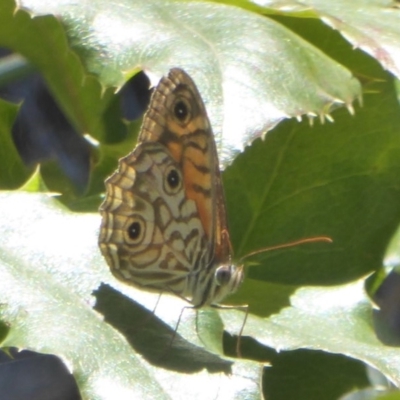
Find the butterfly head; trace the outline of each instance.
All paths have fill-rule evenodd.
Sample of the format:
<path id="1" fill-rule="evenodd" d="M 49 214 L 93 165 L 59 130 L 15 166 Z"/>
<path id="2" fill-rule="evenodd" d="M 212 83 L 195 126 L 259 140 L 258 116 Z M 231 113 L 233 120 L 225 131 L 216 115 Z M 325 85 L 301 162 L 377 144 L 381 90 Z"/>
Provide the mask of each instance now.
<path id="1" fill-rule="evenodd" d="M 203 288 L 203 290 L 195 290 L 192 300 L 193 307 L 198 308 L 209 305 L 216 305 L 223 301 L 224 298 L 230 294 L 234 293 L 238 288 L 242 282 L 244 277 L 243 265 L 238 266 L 231 264 L 227 264 L 225 265 L 221 265 L 217 267 L 213 275 L 209 275 L 209 280 L 206 286 L 196 284 L 195 288 Z"/>
<path id="2" fill-rule="evenodd" d="M 232 293 L 236 291 L 242 282 L 244 277 L 243 270 L 243 265 L 237 266 L 231 264 L 229 265 L 223 265 L 217 268 L 214 275 L 215 286 L 213 298 L 213 303 L 218 303 L 224 299 L 227 295 Z"/>

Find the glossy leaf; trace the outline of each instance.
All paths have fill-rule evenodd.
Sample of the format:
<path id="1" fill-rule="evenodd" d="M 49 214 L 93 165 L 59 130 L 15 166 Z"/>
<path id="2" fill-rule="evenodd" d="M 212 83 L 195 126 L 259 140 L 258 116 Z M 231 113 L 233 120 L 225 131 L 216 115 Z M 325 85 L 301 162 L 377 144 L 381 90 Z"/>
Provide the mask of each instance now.
<path id="1" fill-rule="evenodd" d="M 221 390 L 227 393 L 228 398 L 245 398 L 246 394 L 258 399 L 260 388 L 257 383 L 261 369 L 257 363 L 244 361 L 236 363 L 196 347 L 186 340 L 177 338 L 175 344 L 171 342 L 182 305 L 182 300 L 165 297 L 158 311 L 172 328 L 153 316 L 151 311 L 145 311 L 143 327 L 133 313 L 138 306 L 128 299 L 124 299 L 119 292 L 111 293 L 104 288 L 96 293 L 98 300 L 97 308 L 102 311 L 111 324 L 126 330 L 126 338 L 108 324 L 91 307 L 94 301 L 92 293 L 102 281 L 110 284 L 153 308 L 159 295 L 145 293 L 125 287 L 113 279 L 97 248 L 97 233 L 99 222 L 99 214 L 74 214 L 65 210 L 47 195 L 30 193 L 4 192 L 0 196 L 1 241 L 0 255 L 0 291 L 1 295 L 0 320 L 9 325 L 9 332 L 1 343 L 2 347 L 11 346 L 59 355 L 74 373 L 83 396 L 100 399 L 114 399 L 117 394 L 120 399 L 143 398 L 182 398 L 187 393 L 196 388 L 202 388 L 202 398 L 214 398 Z M 184 322 L 196 314 L 193 310 L 189 310 L 182 323 L 190 341 L 196 340 L 196 331 L 190 332 L 186 329 L 192 324 Z M 156 338 L 148 334 L 156 323 Z M 182 353 L 179 347 L 183 342 L 189 350 Z M 226 373 L 234 374 L 235 386 L 231 386 L 231 378 Z M 191 374 L 187 375 L 192 364 Z"/>
<path id="2" fill-rule="evenodd" d="M 220 158 L 223 165 L 230 163 L 233 157 L 251 141 L 273 127 L 282 119 L 304 115 L 323 117 L 340 104 L 350 106 L 354 99 L 360 96 L 360 85 L 350 72 L 289 30 L 272 20 L 234 7 L 213 4 L 208 2 L 152 1 L 125 1 L 114 4 L 101 0 L 77 7 L 74 2 L 55 3 L 32 0 L 25 0 L 21 3 L 36 14 L 52 12 L 61 16 L 68 29 L 69 41 L 84 61 L 89 71 L 96 73 L 103 84 L 120 86 L 135 72 L 143 68 L 159 77 L 175 66 L 183 67 L 195 80 L 205 101 L 219 145 Z"/>

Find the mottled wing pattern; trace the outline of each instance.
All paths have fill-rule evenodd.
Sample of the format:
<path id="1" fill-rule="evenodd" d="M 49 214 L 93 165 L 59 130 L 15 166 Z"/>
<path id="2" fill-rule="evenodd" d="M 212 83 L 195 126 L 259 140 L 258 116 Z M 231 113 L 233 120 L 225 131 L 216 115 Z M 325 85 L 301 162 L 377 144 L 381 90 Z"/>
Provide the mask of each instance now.
<path id="1" fill-rule="evenodd" d="M 152 97 L 152 104 L 148 111 L 144 121 L 139 139 L 139 142 L 156 141 L 165 145 L 176 162 L 181 166 L 184 176 L 186 197 L 195 201 L 204 229 L 212 247 L 220 245 L 220 238 L 219 231 L 226 228 L 225 204 L 215 143 L 207 113 L 199 92 L 192 79 L 181 69 L 175 68 L 170 71 L 169 75 L 161 80 Z M 189 113 L 186 119 L 182 121 L 176 117 L 175 109 L 182 102 L 187 108 Z M 222 206 L 219 210 L 216 206 L 216 200 Z"/>
<path id="2" fill-rule="evenodd" d="M 173 191 L 165 189 L 165 180 L 161 179 L 170 168 L 177 168 L 176 163 L 160 143 L 139 143 L 132 153 L 120 160 L 119 170 L 106 181 L 107 196 L 101 208 L 103 219 L 100 236 L 100 247 L 113 272 L 118 278 L 142 287 L 159 291 L 170 290 L 182 295 L 187 295 L 187 278 L 190 273 L 201 266 L 207 250 L 207 241 L 194 202 L 186 199 L 183 187 Z M 136 225 L 141 233 L 135 236 L 130 234 Z"/>
<path id="3" fill-rule="evenodd" d="M 181 69 L 172 69 L 168 76 L 162 79 L 154 92 L 149 109 L 145 116 L 137 146 L 129 155 L 120 160 L 118 171 L 106 181 L 107 196 L 100 209 L 103 219 L 99 241 L 101 250 L 113 272 L 119 278 L 148 289 L 171 291 L 179 295 L 192 298 L 195 304 L 200 305 L 212 301 L 212 283 L 217 265 L 230 262 L 229 238 L 226 227 L 225 205 L 215 143 L 205 108 L 197 89 L 190 77 Z"/>

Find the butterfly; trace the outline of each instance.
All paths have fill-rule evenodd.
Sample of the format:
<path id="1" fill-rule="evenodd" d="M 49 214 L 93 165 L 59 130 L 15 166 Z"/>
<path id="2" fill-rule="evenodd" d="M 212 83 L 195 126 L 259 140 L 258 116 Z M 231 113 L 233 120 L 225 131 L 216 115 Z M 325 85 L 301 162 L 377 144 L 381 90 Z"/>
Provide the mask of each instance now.
<path id="1" fill-rule="evenodd" d="M 235 266 L 232 262 L 232 255 L 228 229 L 224 193 L 215 140 L 203 101 L 195 84 L 183 69 L 175 68 L 170 70 L 168 76 L 162 78 L 154 91 L 139 134 L 137 145 L 131 153 L 119 160 L 118 170 L 105 181 L 106 191 L 105 199 L 100 208 L 102 219 L 99 238 L 99 246 L 113 274 L 122 281 L 145 290 L 172 293 L 189 301 L 194 308 L 218 304 L 229 294 L 235 291 L 243 280 L 243 266 Z"/>

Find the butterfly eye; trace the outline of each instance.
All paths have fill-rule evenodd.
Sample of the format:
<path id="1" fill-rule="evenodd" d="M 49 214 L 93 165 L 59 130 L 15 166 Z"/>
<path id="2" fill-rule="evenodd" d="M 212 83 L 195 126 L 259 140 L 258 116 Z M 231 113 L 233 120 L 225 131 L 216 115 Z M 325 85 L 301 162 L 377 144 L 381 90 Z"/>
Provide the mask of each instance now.
<path id="1" fill-rule="evenodd" d="M 141 218 L 135 217 L 133 221 L 129 224 L 126 230 L 127 239 L 128 243 L 133 244 L 139 244 L 143 239 L 145 231 L 145 227 L 144 223 Z"/>
<path id="2" fill-rule="evenodd" d="M 216 281 L 219 286 L 224 286 L 230 282 L 232 274 L 230 266 L 220 266 L 215 272 L 215 277 Z"/>
<path id="3" fill-rule="evenodd" d="M 181 189 L 182 183 L 182 179 L 181 175 L 178 170 L 173 166 L 171 166 L 166 170 L 164 186 L 165 191 L 169 194 L 175 194 Z"/>
<path id="4" fill-rule="evenodd" d="M 173 110 L 174 114 L 174 115 L 181 123 L 185 123 L 185 124 L 189 121 L 190 117 L 190 106 L 189 102 L 185 99 L 181 98 L 175 102 Z"/>

